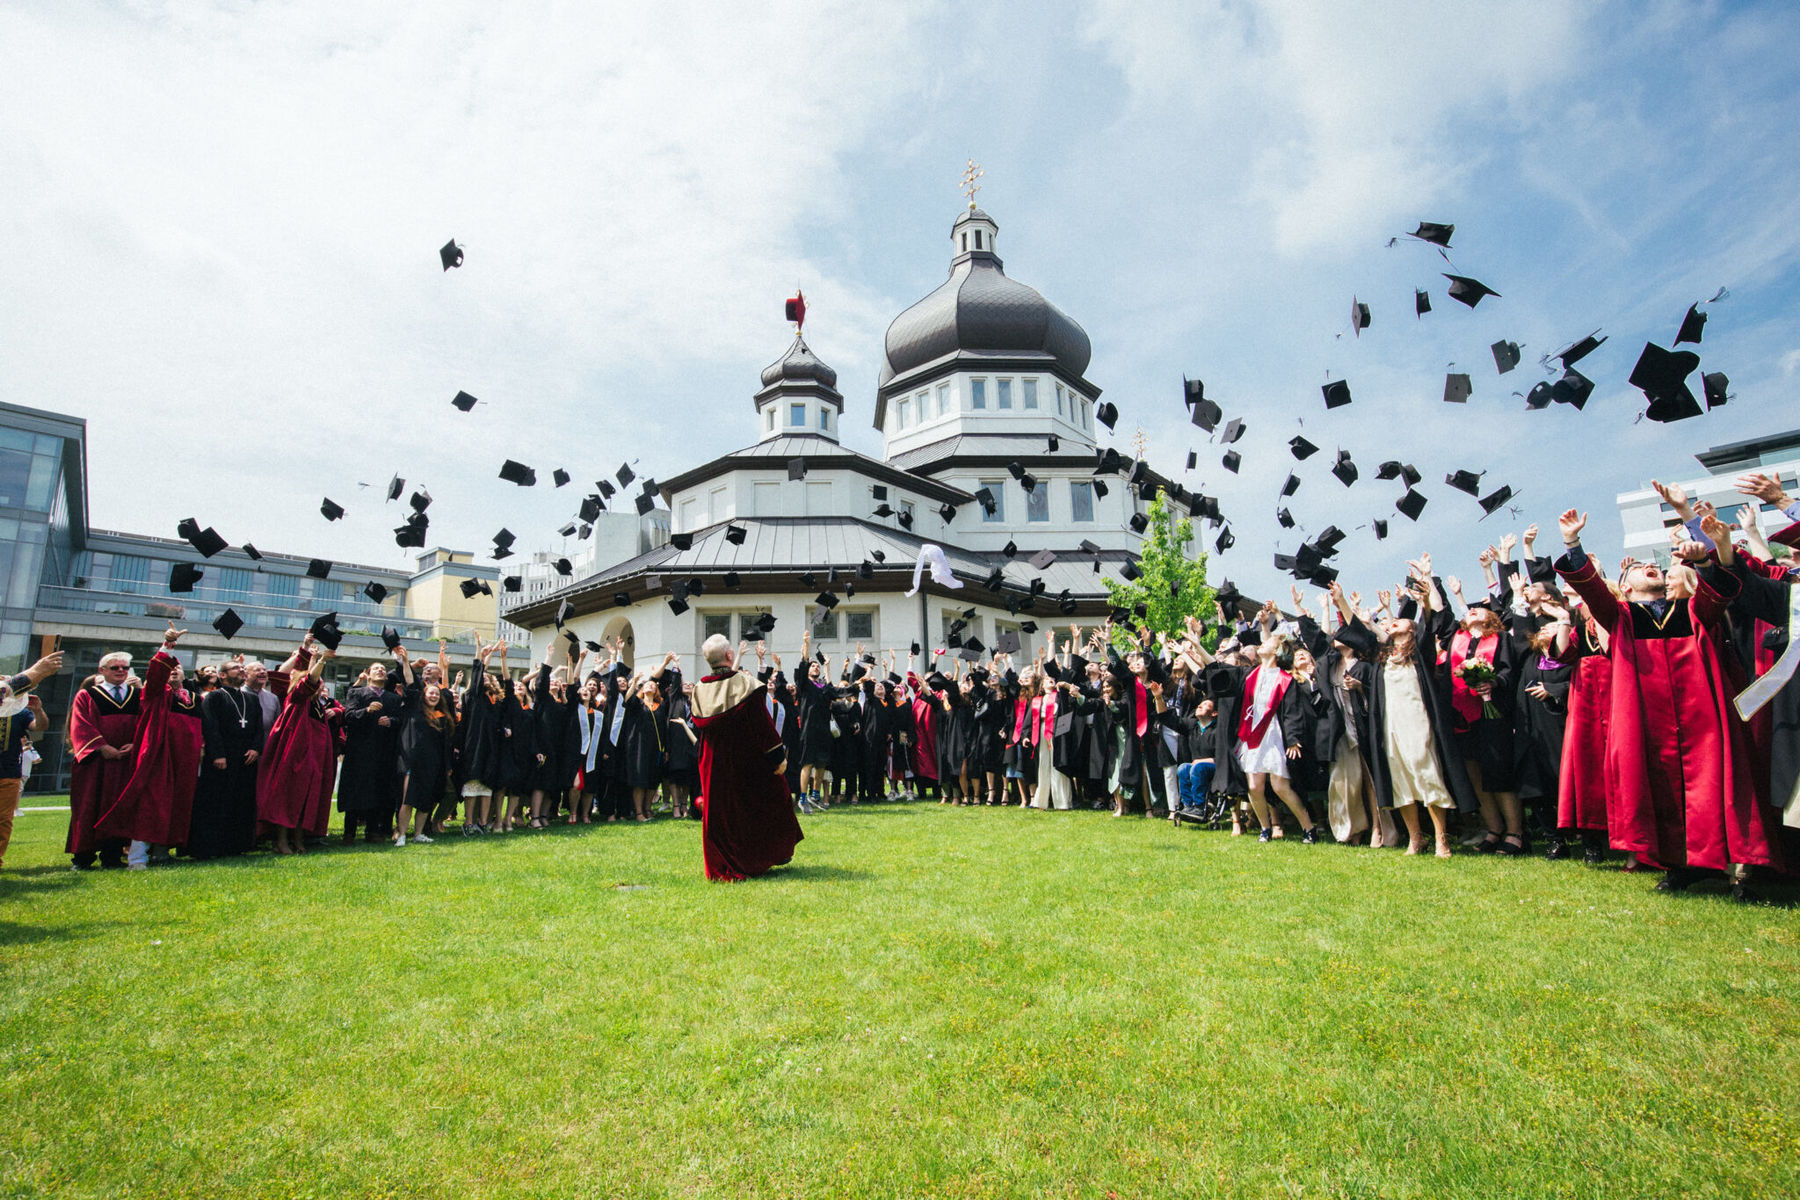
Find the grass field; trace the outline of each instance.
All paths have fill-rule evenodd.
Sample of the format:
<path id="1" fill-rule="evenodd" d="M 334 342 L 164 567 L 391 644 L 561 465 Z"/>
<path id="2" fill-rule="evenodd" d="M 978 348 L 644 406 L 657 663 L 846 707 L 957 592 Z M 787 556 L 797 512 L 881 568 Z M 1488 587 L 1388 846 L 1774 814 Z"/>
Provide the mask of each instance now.
<path id="1" fill-rule="evenodd" d="M 1651 877 L 1564 863 L 1460 856 L 1450 863 L 1325 845 L 1271 844 L 1091 813 L 1045 814 L 916 806 L 837 810 L 809 820 L 796 865 L 748 885 L 708 885 L 701 876 L 697 826 L 668 822 L 165 868 L 73 875 L 60 854 L 64 814 L 23 814 L 0 886 L 0 1193 L 9 1196 L 461 1196 L 1775 1197 L 1800 1193 L 1800 910 L 1650 894 Z"/>

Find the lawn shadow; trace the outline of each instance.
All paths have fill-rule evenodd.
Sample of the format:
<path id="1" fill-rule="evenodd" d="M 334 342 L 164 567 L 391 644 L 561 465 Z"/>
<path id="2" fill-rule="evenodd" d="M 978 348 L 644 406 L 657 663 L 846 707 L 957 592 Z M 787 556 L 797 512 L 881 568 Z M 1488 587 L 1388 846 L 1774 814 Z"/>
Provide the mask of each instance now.
<path id="1" fill-rule="evenodd" d="M 22 925 L 14 922 L 0 921 L 0 946 L 21 946 L 54 941 L 66 941 L 80 938 L 108 923 L 88 922 L 51 927 Z"/>
<path id="2" fill-rule="evenodd" d="M 865 881 L 875 878 L 875 873 L 859 869 L 822 864 L 805 864 L 774 868 L 762 878 L 772 881 L 789 880 L 820 882 L 834 882 Z"/>

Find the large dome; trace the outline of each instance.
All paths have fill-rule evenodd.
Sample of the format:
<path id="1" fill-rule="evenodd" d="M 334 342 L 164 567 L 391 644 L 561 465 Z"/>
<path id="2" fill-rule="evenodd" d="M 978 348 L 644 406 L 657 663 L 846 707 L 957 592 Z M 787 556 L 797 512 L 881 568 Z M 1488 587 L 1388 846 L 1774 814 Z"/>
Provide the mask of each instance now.
<path id="1" fill-rule="evenodd" d="M 1032 288 L 1008 278 L 997 255 L 987 250 L 966 250 L 955 257 L 948 281 L 899 315 L 888 328 L 885 343 L 885 360 L 880 381 L 883 385 L 918 368 L 962 351 L 985 356 L 1048 356 L 1069 378 L 1081 379 L 1091 359 L 1091 342 L 1079 324 Z M 963 225 L 993 227 L 993 221 L 977 208 L 960 215 L 952 234 Z"/>
<path id="2" fill-rule="evenodd" d="M 782 381 L 814 382 L 834 390 L 837 379 L 837 372 L 817 358 L 804 341 L 799 335 L 782 358 L 762 370 L 761 379 L 766 388 Z"/>

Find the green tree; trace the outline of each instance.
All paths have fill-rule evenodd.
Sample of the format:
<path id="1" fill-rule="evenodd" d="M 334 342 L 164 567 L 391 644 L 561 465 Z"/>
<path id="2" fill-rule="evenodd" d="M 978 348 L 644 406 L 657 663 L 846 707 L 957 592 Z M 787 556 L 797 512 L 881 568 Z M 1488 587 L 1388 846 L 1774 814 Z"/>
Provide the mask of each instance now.
<path id="1" fill-rule="evenodd" d="M 1147 510 L 1148 524 L 1138 559 L 1139 578 L 1129 582 L 1104 579 L 1113 607 L 1133 609 L 1140 603 L 1145 604 L 1147 615 L 1143 622 L 1157 633 L 1173 637 L 1185 631 L 1185 617 L 1194 616 L 1208 628 L 1203 642 L 1209 651 L 1215 648 L 1218 635 L 1214 588 L 1207 583 L 1207 552 L 1189 553 L 1194 541 L 1191 517 L 1174 517 L 1165 494 L 1160 489 Z M 1133 641 L 1130 630 L 1114 629 L 1115 643 L 1122 652 Z"/>

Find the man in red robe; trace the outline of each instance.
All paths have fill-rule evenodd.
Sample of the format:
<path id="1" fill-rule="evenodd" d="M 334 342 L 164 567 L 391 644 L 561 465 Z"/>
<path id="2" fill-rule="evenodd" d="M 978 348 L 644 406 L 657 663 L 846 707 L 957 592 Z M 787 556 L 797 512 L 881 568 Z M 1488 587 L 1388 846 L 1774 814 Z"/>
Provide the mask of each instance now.
<path id="1" fill-rule="evenodd" d="M 1622 582 L 1625 598 L 1615 598 L 1579 543 L 1587 518 L 1571 508 L 1558 519 L 1567 553 L 1555 564 L 1560 574 L 1583 598 L 1597 624 L 1608 633 L 1611 665 L 1607 765 L 1616 800 L 1608 831 L 1614 847 L 1635 852 L 1643 864 L 1668 871 L 1657 890 L 1677 892 L 1731 864 L 1775 865 L 1777 854 L 1768 815 L 1755 796 L 1746 732 L 1732 711 L 1730 692 L 1711 631 L 1738 590 L 1736 577 L 1704 561 L 1709 552 L 1697 543 L 1685 543 L 1677 553 L 1702 565 L 1693 597 L 1669 598 L 1666 577 L 1655 563 L 1632 563 Z"/>
<path id="2" fill-rule="evenodd" d="M 127 838 L 103 837 L 95 830 L 99 817 L 113 806 L 131 776 L 141 689 L 131 681 L 131 657 L 123 652 L 113 652 L 101 657 L 98 676 L 79 687 L 72 700 L 69 719 L 68 745 L 73 758 L 70 788 L 70 820 L 65 848 L 77 870 L 92 869 L 98 856 L 102 867 L 124 867 Z"/>
<path id="3" fill-rule="evenodd" d="M 330 649 L 316 648 L 314 634 L 308 633 L 302 644 L 270 680 L 283 704 L 266 739 L 264 752 L 258 762 L 257 813 L 260 822 L 274 835 L 277 854 L 304 854 L 306 834 L 325 827 L 334 783 L 337 745 L 329 710 L 320 700 L 320 676 L 327 660 L 335 656 Z"/>
<path id="4" fill-rule="evenodd" d="M 700 737 L 700 782 L 703 795 L 703 853 L 706 877 L 715 880 L 744 880 L 791 861 L 795 847 L 803 836 L 795 816 L 785 778 L 786 750 L 769 712 L 762 685 L 753 676 L 736 670 L 734 651 L 726 638 L 714 634 L 701 649 L 711 673 L 695 685 L 692 704 L 693 723 Z"/>
<path id="5" fill-rule="evenodd" d="M 180 845 L 186 843 L 203 743 L 196 695 L 181 688 L 181 670 L 174 655 L 175 644 L 183 633 L 170 625 L 161 648 L 148 665 L 132 742 L 134 746 L 132 773 L 112 805 L 97 818 L 96 831 L 103 838 L 126 838 L 130 843 L 129 868 L 142 869 L 148 865 L 148 848 Z"/>

